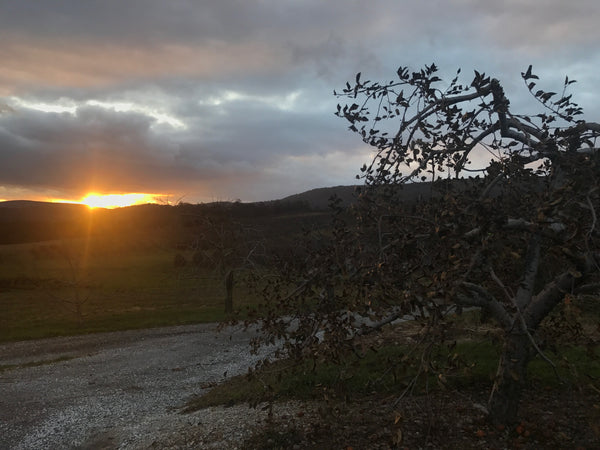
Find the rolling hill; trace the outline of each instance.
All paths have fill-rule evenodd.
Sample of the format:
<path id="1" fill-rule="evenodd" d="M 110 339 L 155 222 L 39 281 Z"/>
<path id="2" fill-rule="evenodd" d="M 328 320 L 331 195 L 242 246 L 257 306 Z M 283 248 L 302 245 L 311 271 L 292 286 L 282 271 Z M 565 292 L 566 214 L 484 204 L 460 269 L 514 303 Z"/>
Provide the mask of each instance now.
<path id="1" fill-rule="evenodd" d="M 322 224 L 327 220 L 326 216 L 331 198 L 335 195 L 342 200 L 341 205 L 347 207 L 357 200 L 357 186 L 336 186 L 314 189 L 273 201 L 248 203 L 234 202 L 221 202 L 202 204 L 159 205 L 155 204 L 139 205 L 108 210 L 103 208 L 89 209 L 86 205 L 62 203 L 51 203 L 23 200 L 0 202 L 0 245 L 43 241 L 84 236 L 89 234 L 122 233 L 137 233 L 155 230 L 165 230 L 174 235 L 181 232 L 182 216 L 197 217 L 226 212 L 234 219 L 245 223 L 260 224 L 261 228 L 270 229 L 279 228 L 288 230 L 305 225 L 312 218 Z M 406 185 L 402 188 L 400 197 L 410 202 L 420 197 L 425 197 L 431 194 L 431 183 L 419 183 Z"/>

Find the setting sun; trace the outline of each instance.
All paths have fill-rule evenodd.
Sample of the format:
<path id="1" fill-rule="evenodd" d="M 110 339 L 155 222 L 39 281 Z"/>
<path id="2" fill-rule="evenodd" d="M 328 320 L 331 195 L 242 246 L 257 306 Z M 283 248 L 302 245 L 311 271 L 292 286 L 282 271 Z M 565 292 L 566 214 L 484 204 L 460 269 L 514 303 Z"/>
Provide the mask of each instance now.
<path id="1" fill-rule="evenodd" d="M 113 194 L 103 195 L 95 193 L 90 193 L 79 202 L 92 208 L 115 208 L 135 205 L 137 204 L 156 203 L 155 195 L 139 193 L 119 194 Z"/>

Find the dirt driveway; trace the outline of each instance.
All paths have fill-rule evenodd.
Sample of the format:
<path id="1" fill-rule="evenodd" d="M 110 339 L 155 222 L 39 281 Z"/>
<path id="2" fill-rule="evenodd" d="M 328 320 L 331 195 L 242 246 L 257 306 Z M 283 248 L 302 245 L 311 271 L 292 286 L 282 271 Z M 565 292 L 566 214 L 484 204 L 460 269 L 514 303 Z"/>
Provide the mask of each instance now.
<path id="1" fill-rule="evenodd" d="M 147 448 L 156 443 L 158 436 L 192 420 L 189 416 L 179 414 L 178 410 L 192 395 L 201 393 L 206 384 L 222 380 L 225 374 L 232 375 L 244 372 L 258 357 L 249 354 L 250 333 L 235 329 L 216 334 L 214 324 L 197 325 L 39 340 L 0 345 L 0 365 L 5 368 L 0 374 L 0 449 L 99 448 Z"/>

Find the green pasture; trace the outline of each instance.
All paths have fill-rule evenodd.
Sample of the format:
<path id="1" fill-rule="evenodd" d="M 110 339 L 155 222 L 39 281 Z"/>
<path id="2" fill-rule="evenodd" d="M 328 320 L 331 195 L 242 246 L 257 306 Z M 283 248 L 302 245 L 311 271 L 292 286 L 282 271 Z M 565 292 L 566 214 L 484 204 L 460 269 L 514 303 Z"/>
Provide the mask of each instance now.
<path id="1" fill-rule="evenodd" d="M 376 394 L 384 396 L 399 396 L 408 391 L 418 395 L 435 390 L 453 390 L 472 387 L 490 386 L 496 373 L 500 351 L 499 345 L 479 336 L 475 339 L 470 338 L 452 346 L 438 345 L 430 355 L 429 363 L 424 366 L 420 365 L 419 360 L 425 349 L 420 345 L 401 343 L 386 343 L 375 351 L 368 351 L 361 359 L 350 353 L 338 364 L 327 362 L 314 365 L 312 361 L 280 360 L 262 367 L 251 375 L 239 375 L 213 387 L 207 393 L 188 402 L 184 411 L 193 411 L 215 405 L 243 403 L 257 404 L 269 400 L 312 400 L 327 397 L 347 400 Z M 564 346 L 558 351 L 549 351 L 545 354 L 555 365 L 556 371 L 538 355 L 528 365 L 528 386 L 546 389 L 573 389 L 584 386 L 595 392 L 597 383 L 592 380 L 600 379 L 600 349 L 587 349 L 582 346 Z"/>
<path id="2" fill-rule="evenodd" d="M 174 258 L 178 252 L 191 261 L 191 256 L 168 245 L 128 237 L 119 238 L 99 237 L 95 238 L 0 246 L 0 342 L 64 335 L 215 321 L 223 319 L 225 290 L 222 274 L 188 264 L 183 267 L 175 267 Z M 240 307 L 253 298 L 237 283 L 234 289 L 234 306 Z"/>

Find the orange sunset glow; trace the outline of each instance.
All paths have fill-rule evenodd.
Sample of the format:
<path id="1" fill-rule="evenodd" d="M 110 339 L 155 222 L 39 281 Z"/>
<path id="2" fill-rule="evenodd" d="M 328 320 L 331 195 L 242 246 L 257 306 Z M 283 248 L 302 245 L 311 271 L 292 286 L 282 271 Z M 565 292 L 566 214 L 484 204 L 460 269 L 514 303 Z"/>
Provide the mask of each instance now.
<path id="1" fill-rule="evenodd" d="M 96 193 L 89 193 L 88 195 L 79 201 L 79 203 L 86 205 L 91 208 L 106 208 L 110 209 L 115 208 L 135 205 L 139 204 L 156 203 L 156 196 L 151 194 L 136 193 L 120 194 L 110 194 L 104 195 Z"/>

